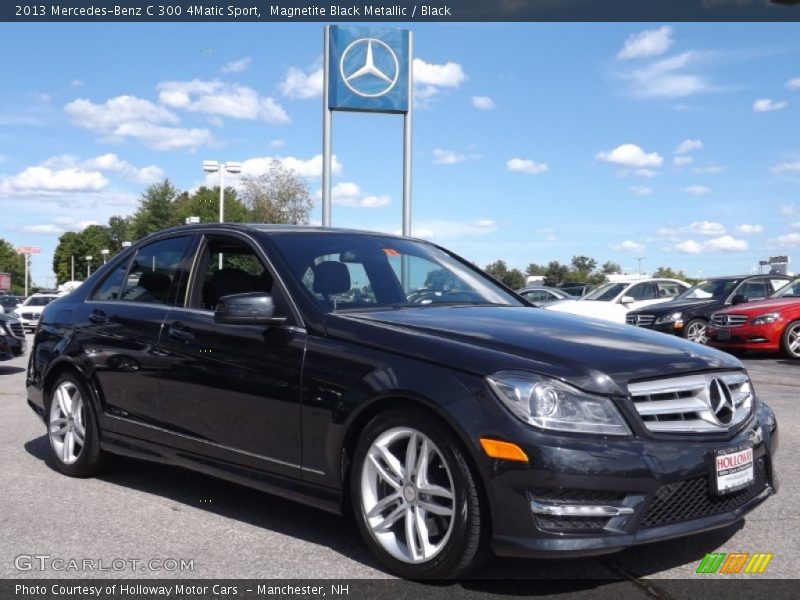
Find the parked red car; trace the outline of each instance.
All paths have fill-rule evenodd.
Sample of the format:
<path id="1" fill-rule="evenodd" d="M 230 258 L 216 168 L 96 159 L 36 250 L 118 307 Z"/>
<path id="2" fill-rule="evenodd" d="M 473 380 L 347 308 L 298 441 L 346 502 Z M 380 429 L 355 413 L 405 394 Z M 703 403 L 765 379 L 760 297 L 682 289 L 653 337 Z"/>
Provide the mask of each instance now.
<path id="1" fill-rule="evenodd" d="M 707 332 L 709 344 L 728 351 L 749 351 L 776 352 L 782 350 L 791 358 L 800 359 L 800 277 L 777 291 L 768 299 L 740 304 L 713 313 Z"/>

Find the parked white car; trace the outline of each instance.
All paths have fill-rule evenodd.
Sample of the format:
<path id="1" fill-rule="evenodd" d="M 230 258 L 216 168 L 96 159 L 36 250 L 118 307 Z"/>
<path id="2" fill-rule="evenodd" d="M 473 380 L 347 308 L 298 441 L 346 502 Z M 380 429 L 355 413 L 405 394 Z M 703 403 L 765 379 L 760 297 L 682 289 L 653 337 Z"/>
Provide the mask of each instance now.
<path id="1" fill-rule="evenodd" d="M 59 297 L 57 294 L 42 294 L 38 293 L 30 296 L 12 313 L 21 323 L 24 329 L 31 332 L 35 330 L 44 307 L 52 301 Z"/>
<path id="2" fill-rule="evenodd" d="M 632 310 L 671 300 L 691 286 L 687 282 L 673 279 L 652 278 L 630 282 L 612 283 L 605 284 L 578 299 L 558 301 L 545 306 L 546 309 L 601 319 L 624 324 L 627 313 Z"/>

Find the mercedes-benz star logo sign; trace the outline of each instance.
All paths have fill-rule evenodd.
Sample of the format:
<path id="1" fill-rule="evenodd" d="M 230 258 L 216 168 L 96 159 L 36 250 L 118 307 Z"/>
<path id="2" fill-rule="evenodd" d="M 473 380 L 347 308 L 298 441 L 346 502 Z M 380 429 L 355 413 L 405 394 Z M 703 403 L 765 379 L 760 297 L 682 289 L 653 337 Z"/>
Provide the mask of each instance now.
<path id="1" fill-rule="evenodd" d="M 733 417 L 734 411 L 733 401 L 728 386 L 721 380 L 717 378 L 713 378 L 709 383 L 707 389 L 709 406 L 714 416 L 721 425 L 726 425 L 730 423 Z"/>
<path id="2" fill-rule="evenodd" d="M 367 98 L 375 98 L 383 96 L 392 90 L 397 82 L 400 71 L 398 58 L 390 46 L 381 40 L 374 38 L 361 38 L 352 42 L 347 46 L 342 54 L 340 62 L 340 71 L 341 77 L 348 89 L 359 96 Z"/>

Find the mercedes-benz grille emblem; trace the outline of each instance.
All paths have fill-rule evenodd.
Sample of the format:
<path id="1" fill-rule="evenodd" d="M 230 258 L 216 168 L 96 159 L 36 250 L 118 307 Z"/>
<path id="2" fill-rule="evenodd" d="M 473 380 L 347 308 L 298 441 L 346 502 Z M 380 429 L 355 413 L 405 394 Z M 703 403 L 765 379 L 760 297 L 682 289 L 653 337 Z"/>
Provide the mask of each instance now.
<path id="1" fill-rule="evenodd" d="M 348 89 L 359 96 L 367 98 L 376 98 L 384 95 L 393 89 L 398 79 L 400 70 L 398 58 L 390 46 L 381 40 L 374 38 L 362 38 L 354 41 L 347 46 L 342 54 L 339 66 L 341 77 Z"/>
<path id="2" fill-rule="evenodd" d="M 732 397 L 728 386 L 721 380 L 717 378 L 713 378 L 708 384 L 707 389 L 709 406 L 713 415 L 721 425 L 726 425 L 730 423 L 733 417 L 734 411 L 734 407 Z"/>

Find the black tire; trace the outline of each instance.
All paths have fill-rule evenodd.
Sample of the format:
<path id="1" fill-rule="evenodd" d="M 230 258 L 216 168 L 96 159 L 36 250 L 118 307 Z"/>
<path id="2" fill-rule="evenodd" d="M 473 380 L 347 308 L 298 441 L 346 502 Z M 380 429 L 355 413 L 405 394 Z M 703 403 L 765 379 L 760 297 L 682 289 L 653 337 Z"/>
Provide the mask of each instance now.
<path id="1" fill-rule="evenodd" d="M 697 318 L 691 320 L 684 326 L 683 333 L 683 337 L 697 343 L 703 344 L 707 344 L 707 321 Z M 698 329 L 702 331 L 702 341 L 695 339 L 694 332 L 698 330 Z"/>
<path id="2" fill-rule="evenodd" d="M 798 345 L 798 340 L 800 340 L 800 320 L 796 320 L 788 324 L 782 335 L 781 344 L 783 350 L 788 357 L 794 359 L 800 359 L 800 345 Z"/>
<path id="3" fill-rule="evenodd" d="M 451 579 L 461 577 L 479 565 L 489 555 L 486 542 L 488 511 L 484 505 L 476 474 L 472 471 L 459 441 L 450 431 L 423 412 L 406 410 L 381 413 L 366 425 L 357 444 L 350 476 L 350 494 L 354 518 L 367 545 L 389 571 L 408 579 Z M 441 517 L 424 511 L 425 532 L 440 531 L 445 526 L 437 527 L 436 519 L 450 520 L 449 535 L 441 540 L 441 548 L 428 559 L 412 563 L 393 556 L 378 540 L 369 523 L 362 495 L 368 453 L 376 440 L 401 429 L 415 430 L 434 444 L 431 472 L 425 479 L 432 482 L 448 472 L 452 483 L 452 517 Z M 410 484 L 402 486 L 403 491 L 409 485 L 420 491 L 414 500 L 421 503 L 434 498 L 424 494 L 425 488 Z M 406 544 L 408 537 L 404 528 L 405 518 L 395 523 L 398 539 L 405 534 Z M 390 512 L 394 508 L 391 504 L 385 511 Z M 382 520 L 386 515 L 377 515 Z M 446 464 L 446 468 L 441 466 L 442 461 Z M 401 497 L 397 502 L 405 502 Z"/>
<path id="4" fill-rule="evenodd" d="M 50 450 L 54 465 L 61 472 L 69 476 L 82 478 L 91 477 L 106 471 L 111 465 L 113 457 L 101 449 L 99 441 L 100 433 L 94 408 L 94 399 L 81 377 L 69 371 L 61 375 L 52 386 L 45 407 L 45 419 Z M 79 412 L 80 416 L 70 420 L 73 426 L 73 432 L 78 432 L 74 422 L 79 419 L 84 432 L 81 444 L 74 444 L 81 447 L 75 453 L 76 459 L 72 462 L 65 461 L 63 452 L 57 448 L 56 436 L 54 429 L 52 412 L 54 402 L 58 403 L 57 395 L 60 390 L 66 390 L 72 388 L 81 395 L 82 406 Z M 66 446 L 66 435 L 61 447 Z"/>

